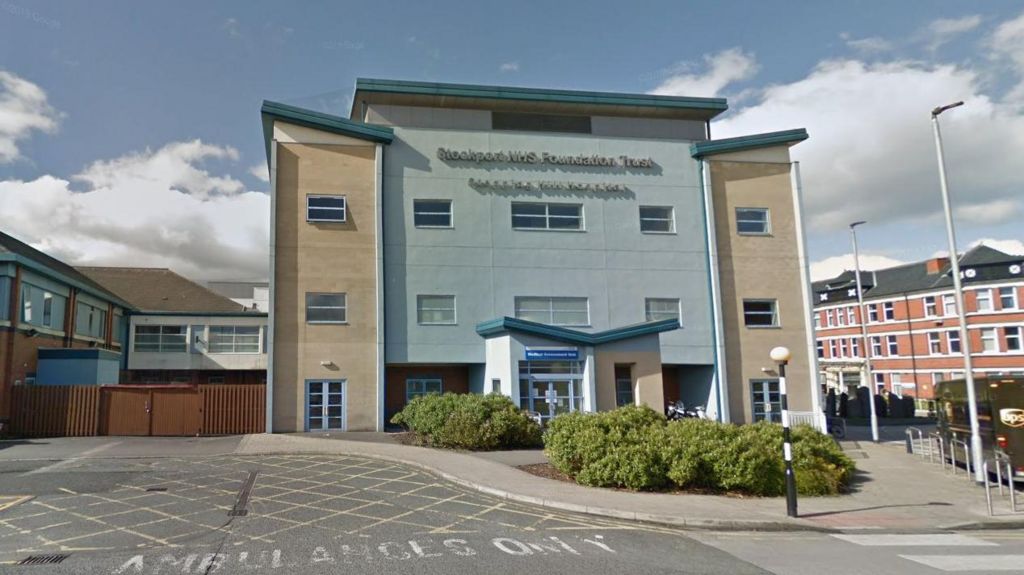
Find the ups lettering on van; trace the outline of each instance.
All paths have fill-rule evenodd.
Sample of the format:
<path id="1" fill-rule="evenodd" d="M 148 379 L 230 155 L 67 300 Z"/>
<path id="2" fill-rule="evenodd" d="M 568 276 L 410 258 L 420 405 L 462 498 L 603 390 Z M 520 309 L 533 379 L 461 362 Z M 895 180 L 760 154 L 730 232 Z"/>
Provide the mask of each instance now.
<path id="1" fill-rule="evenodd" d="M 1016 408 L 1006 408 L 999 411 L 1001 422 L 1010 427 L 1015 428 L 1019 428 L 1024 427 L 1024 409 Z"/>

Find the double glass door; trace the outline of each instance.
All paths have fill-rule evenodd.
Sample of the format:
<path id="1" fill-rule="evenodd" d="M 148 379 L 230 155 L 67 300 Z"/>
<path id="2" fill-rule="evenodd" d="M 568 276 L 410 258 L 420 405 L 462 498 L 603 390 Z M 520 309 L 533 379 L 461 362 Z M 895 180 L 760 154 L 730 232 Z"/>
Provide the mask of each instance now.
<path id="1" fill-rule="evenodd" d="M 309 381 L 308 386 L 307 401 L 307 431 L 344 430 L 344 381 Z"/>
<path id="2" fill-rule="evenodd" d="M 560 414 L 581 409 L 581 398 L 578 394 L 577 388 L 580 382 L 573 380 L 546 380 L 530 378 L 525 378 L 520 382 L 521 408 L 540 413 L 543 422 L 545 422 Z"/>
<path id="3" fill-rule="evenodd" d="M 755 380 L 751 382 L 752 390 L 752 408 L 754 421 L 759 421 L 766 420 L 777 423 L 781 423 L 781 398 L 778 380 Z"/>

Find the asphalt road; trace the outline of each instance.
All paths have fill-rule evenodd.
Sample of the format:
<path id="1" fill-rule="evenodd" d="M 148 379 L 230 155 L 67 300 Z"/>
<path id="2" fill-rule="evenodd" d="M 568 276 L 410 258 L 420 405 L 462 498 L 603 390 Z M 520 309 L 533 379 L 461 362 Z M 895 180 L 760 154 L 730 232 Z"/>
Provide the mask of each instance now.
<path id="1" fill-rule="evenodd" d="M 291 573 L 561 574 L 676 573 L 740 574 L 757 573 L 938 573 L 951 566 L 977 565 L 992 573 L 1006 572 L 1000 566 L 1024 567 L 1024 534 L 989 532 L 939 540 L 939 547 L 921 539 L 879 534 L 860 540 L 813 533 L 774 534 L 687 532 L 571 514 L 498 500 L 405 466 L 356 457 L 297 455 L 250 457 L 73 458 L 56 461 L 0 461 L 0 573 L 50 574 Z M 27 558 L 66 554 L 58 564 L 17 565 Z"/>

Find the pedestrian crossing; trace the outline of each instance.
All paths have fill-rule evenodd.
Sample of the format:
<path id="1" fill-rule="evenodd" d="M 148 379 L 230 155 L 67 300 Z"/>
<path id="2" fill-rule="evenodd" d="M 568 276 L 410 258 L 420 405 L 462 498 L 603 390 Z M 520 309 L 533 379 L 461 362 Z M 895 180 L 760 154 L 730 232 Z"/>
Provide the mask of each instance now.
<path id="1" fill-rule="evenodd" d="M 1011 572 L 1024 573 L 1024 554 L 989 553 L 976 550 L 960 552 L 960 548 L 983 548 L 1002 547 L 999 543 L 976 536 L 961 534 L 835 534 L 831 537 L 856 545 L 866 547 L 897 547 L 905 549 L 911 553 L 898 553 L 898 557 L 942 572 L 982 573 L 995 572 Z M 931 553 L 914 553 L 918 548 L 928 548 Z M 947 553 L 938 553 L 939 547 Z"/>

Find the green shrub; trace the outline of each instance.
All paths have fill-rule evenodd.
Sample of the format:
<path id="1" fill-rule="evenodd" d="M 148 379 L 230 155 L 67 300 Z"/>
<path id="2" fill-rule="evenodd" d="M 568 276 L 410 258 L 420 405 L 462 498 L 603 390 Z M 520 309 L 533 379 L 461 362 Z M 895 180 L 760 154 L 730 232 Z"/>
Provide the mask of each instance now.
<path id="1" fill-rule="evenodd" d="M 541 445 L 541 431 L 538 425 L 523 413 L 518 408 L 508 397 L 498 394 L 483 395 L 446 393 L 442 395 L 433 394 L 417 397 L 407 404 L 404 409 L 392 418 L 392 423 L 401 425 L 413 433 L 419 442 L 438 447 L 475 450 L 488 450 L 533 447 Z"/>
<path id="2" fill-rule="evenodd" d="M 730 438 L 720 456 L 713 462 L 720 489 L 727 491 L 735 491 L 762 496 L 782 495 L 785 491 L 784 464 L 782 454 L 782 427 L 766 422 L 759 422 L 755 424 L 737 426 L 734 435 Z"/>
<path id="3" fill-rule="evenodd" d="M 719 489 L 719 477 L 714 462 L 724 456 L 737 431 L 738 427 L 713 421 L 697 419 L 687 419 L 668 423 L 662 450 L 664 458 L 668 466 L 668 478 L 676 485 L 683 488 L 712 489 Z"/>
<path id="4" fill-rule="evenodd" d="M 842 450 L 840 446 L 829 436 L 822 433 L 809 426 L 799 425 L 792 429 L 794 469 L 798 493 L 810 495 L 830 495 L 840 493 L 846 489 L 855 469 L 855 464 Z"/>

